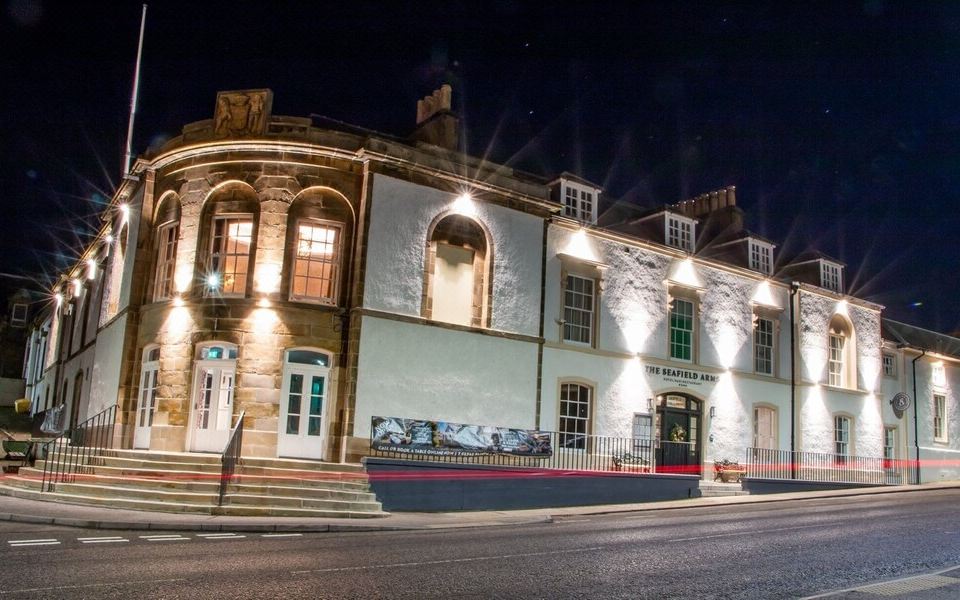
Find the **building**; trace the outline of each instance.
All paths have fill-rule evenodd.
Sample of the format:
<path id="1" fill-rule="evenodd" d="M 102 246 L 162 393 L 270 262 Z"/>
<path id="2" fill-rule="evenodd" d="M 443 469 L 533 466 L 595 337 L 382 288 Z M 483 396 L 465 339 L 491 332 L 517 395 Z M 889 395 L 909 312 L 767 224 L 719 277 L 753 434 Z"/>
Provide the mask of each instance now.
<path id="1" fill-rule="evenodd" d="M 311 119 L 275 116 L 269 89 L 218 93 L 213 119 L 187 125 L 180 136 L 140 158 L 116 192 L 99 236 L 55 286 L 48 320 L 39 322 L 28 347 L 28 389 L 37 409 L 63 404 L 70 425 L 118 403 L 117 440 L 124 447 L 201 452 L 222 450 L 232 424 L 244 417 L 243 454 L 351 461 L 369 453 L 372 417 L 387 416 L 557 431 L 563 451 L 584 451 L 595 437 L 652 438 L 660 466 L 710 475 L 714 460 L 744 460 L 749 448 L 866 457 L 935 459 L 923 479 L 957 478 L 959 340 L 883 320 L 881 306 L 845 293 L 843 263 L 819 253 L 780 258 L 775 243 L 748 230 L 733 187 L 649 210 L 605 198 L 602 188 L 568 172 L 552 178 L 527 174 L 460 153 L 449 85 L 419 102 L 416 131 L 404 139 L 342 125 L 318 127 Z M 919 445 L 908 414 L 898 416 L 889 402 L 898 391 L 917 398 Z"/>

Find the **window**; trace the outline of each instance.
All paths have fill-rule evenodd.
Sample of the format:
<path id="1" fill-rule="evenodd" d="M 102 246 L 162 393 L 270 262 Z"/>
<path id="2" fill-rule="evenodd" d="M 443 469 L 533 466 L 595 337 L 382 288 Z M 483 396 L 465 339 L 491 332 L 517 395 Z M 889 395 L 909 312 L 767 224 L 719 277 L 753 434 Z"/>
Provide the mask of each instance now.
<path id="1" fill-rule="evenodd" d="M 174 279 L 176 263 L 176 254 L 179 230 L 179 223 L 174 222 L 163 225 L 159 228 L 157 238 L 157 263 L 155 276 L 154 301 L 168 300 L 174 296 Z"/>
<path id="2" fill-rule="evenodd" d="M 693 302 L 677 298 L 673 300 L 670 315 L 670 325 L 669 352 L 670 358 L 686 361 L 692 361 L 693 357 L 694 306 Z"/>
<path id="3" fill-rule="evenodd" d="M 826 384 L 836 387 L 853 389 L 857 386 L 856 355 L 856 349 L 855 338 L 852 326 L 842 315 L 836 314 L 831 320 L 828 333 L 827 376 Z"/>
<path id="4" fill-rule="evenodd" d="M 587 438 L 590 428 L 591 400 L 592 391 L 590 387 L 579 384 L 565 383 L 561 385 L 560 404 L 559 437 L 560 448 L 584 450 L 587 446 Z"/>
<path id="5" fill-rule="evenodd" d="M 896 377 L 897 374 L 896 369 L 895 355 L 888 353 L 882 353 L 882 364 L 883 372 L 884 376 L 891 377 Z"/>
<path id="6" fill-rule="evenodd" d="M 563 195 L 564 216 L 570 217 L 584 222 L 593 223 L 596 219 L 596 191 L 590 188 L 581 186 L 565 181 L 562 187 Z"/>
<path id="7" fill-rule="evenodd" d="M 850 435 L 851 431 L 851 418 L 844 416 L 835 416 L 835 430 L 834 434 L 835 454 L 841 459 L 850 456 L 851 439 Z"/>
<path id="8" fill-rule="evenodd" d="M 28 312 L 28 305 L 21 303 L 15 303 L 12 307 L 11 319 L 10 322 L 12 326 L 17 327 L 25 326 Z"/>
<path id="9" fill-rule="evenodd" d="M 588 278 L 567 274 L 564 292 L 563 332 L 563 341 L 591 345 L 593 341 L 595 279 Z"/>
<path id="10" fill-rule="evenodd" d="M 648 414 L 634 414 L 632 426 L 632 437 L 635 439 L 641 439 L 648 440 L 652 438 L 652 417 Z"/>
<path id="11" fill-rule="evenodd" d="M 933 398 L 934 402 L 934 414 L 933 418 L 934 438 L 936 442 L 947 442 L 946 419 L 946 399 L 945 395 L 938 394 L 934 394 Z"/>
<path id="12" fill-rule="evenodd" d="M 821 287 L 835 292 L 842 293 L 842 289 L 841 266 L 838 264 L 821 260 Z"/>
<path id="13" fill-rule="evenodd" d="M 888 427 L 884 429 L 883 450 L 884 468 L 891 468 L 891 463 L 896 460 L 896 427 Z"/>
<path id="14" fill-rule="evenodd" d="M 772 274 L 772 260 L 773 246 L 769 244 L 750 239 L 749 244 L 749 268 L 766 275 Z"/>
<path id="15" fill-rule="evenodd" d="M 210 257 L 207 275 L 207 294 L 219 292 L 221 296 L 243 297 L 246 292 L 250 263 L 250 255 L 253 243 L 253 220 L 250 215 L 216 216 L 213 222 Z"/>
<path id="16" fill-rule="evenodd" d="M 438 222 L 431 233 L 422 307 L 423 317 L 433 320 L 474 327 L 489 326 L 492 261 L 485 231 L 473 220 L 462 215 L 448 215 Z"/>
<path id="17" fill-rule="evenodd" d="M 690 252 L 694 251 L 694 241 L 695 221 L 672 214 L 668 214 L 666 221 L 666 245 Z"/>
<path id="18" fill-rule="evenodd" d="M 842 335 L 831 333 L 829 337 L 828 379 L 828 385 L 839 387 L 844 387 L 844 368 L 843 359 L 845 339 Z"/>
<path id="19" fill-rule="evenodd" d="M 942 387 L 946 385 L 946 375 L 945 366 L 942 361 L 937 361 L 932 364 L 932 381 L 935 386 Z"/>
<path id="20" fill-rule="evenodd" d="M 773 375 L 774 371 L 773 351 L 774 349 L 774 321 L 767 318 L 759 317 L 755 319 L 754 336 L 754 368 L 756 373 L 767 375 Z"/>
<path id="21" fill-rule="evenodd" d="M 340 275 L 341 247 L 341 228 L 336 224 L 313 221 L 307 221 L 298 223 L 291 295 L 291 299 L 315 301 L 328 304 L 336 304 L 337 300 Z"/>
<path id="22" fill-rule="evenodd" d="M 754 408 L 753 421 L 753 447 L 763 449 L 768 449 L 772 450 L 777 448 L 776 413 L 772 407 L 758 406 Z"/>

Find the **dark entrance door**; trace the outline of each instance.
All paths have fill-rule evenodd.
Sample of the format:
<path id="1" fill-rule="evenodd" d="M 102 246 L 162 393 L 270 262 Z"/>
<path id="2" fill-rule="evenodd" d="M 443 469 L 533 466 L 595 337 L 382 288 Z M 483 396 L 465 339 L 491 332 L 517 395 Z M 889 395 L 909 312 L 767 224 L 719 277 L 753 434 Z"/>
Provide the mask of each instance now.
<path id="1" fill-rule="evenodd" d="M 656 454 L 657 472 L 701 475 L 701 402 L 683 394 L 666 394 L 657 397 L 657 421 L 656 428 L 658 441 Z"/>

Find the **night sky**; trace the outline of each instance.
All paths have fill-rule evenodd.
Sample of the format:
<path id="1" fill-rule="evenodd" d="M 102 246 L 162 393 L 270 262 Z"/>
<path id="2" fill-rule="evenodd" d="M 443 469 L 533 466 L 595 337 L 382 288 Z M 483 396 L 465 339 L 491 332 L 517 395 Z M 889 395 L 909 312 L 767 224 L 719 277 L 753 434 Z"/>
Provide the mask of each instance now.
<path id="1" fill-rule="evenodd" d="M 886 316 L 944 332 L 960 330 L 960 300 L 956 294 L 960 255 L 960 2 L 653 2 L 447 2 L 153 2 L 149 4 L 134 152 L 177 135 L 183 124 L 212 117 L 216 90 L 270 87 L 274 92 L 273 114 L 307 116 L 313 113 L 391 134 L 407 135 L 414 126 L 416 101 L 444 81 L 454 86 L 454 107 L 463 118 L 470 153 L 546 176 L 568 169 L 602 185 L 609 195 L 651 207 L 733 184 L 752 230 L 778 243 L 778 257 L 816 248 L 846 263 L 850 293 L 886 305 Z M 118 181 L 123 155 L 141 2 L 55 2 L 3 0 L 0 148 L 4 211 L 0 233 L 0 286 L 18 285 L 20 274 L 44 284 L 59 273 L 97 226 L 99 214 Z"/>

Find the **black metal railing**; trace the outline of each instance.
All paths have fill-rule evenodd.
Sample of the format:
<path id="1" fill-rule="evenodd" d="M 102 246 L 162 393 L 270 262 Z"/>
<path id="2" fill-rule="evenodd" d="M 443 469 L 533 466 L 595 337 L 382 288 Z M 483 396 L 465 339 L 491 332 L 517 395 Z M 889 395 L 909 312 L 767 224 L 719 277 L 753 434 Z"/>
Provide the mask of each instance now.
<path id="1" fill-rule="evenodd" d="M 550 435 L 552 455 L 518 455 L 496 452 L 452 452 L 448 454 L 412 451 L 401 445 L 388 449 L 382 445 L 374 446 L 371 438 L 371 455 L 380 457 L 462 464 L 494 465 L 557 470 L 608 471 L 635 472 L 655 472 L 654 440 L 647 438 L 630 438 L 550 432 L 542 432 Z"/>
<path id="2" fill-rule="evenodd" d="M 117 405 L 114 404 L 49 441 L 42 443 L 39 454 L 43 459 L 43 476 L 41 484 L 41 491 L 53 491 L 56 483 L 71 483 L 75 481 L 78 474 L 92 474 L 94 466 L 100 465 L 104 450 L 112 448 Z"/>
<path id="3" fill-rule="evenodd" d="M 242 443 L 244 414 L 243 410 L 239 415 L 236 424 L 232 430 L 225 448 L 221 456 L 221 472 L 218 499 L 218 506 L 222 506 L 227 487 L 233 479 L 237 466 L 240 461 Z"/>
<path id="4" fill-rule="evenodd" d="M 851 483 L 882 485 L 896 485 L 914 483 L 913 465 L 912 461 L 836 454 L 755 448 L 749 447 L 746 451 L 746 477 L 753 478 Z"/>

